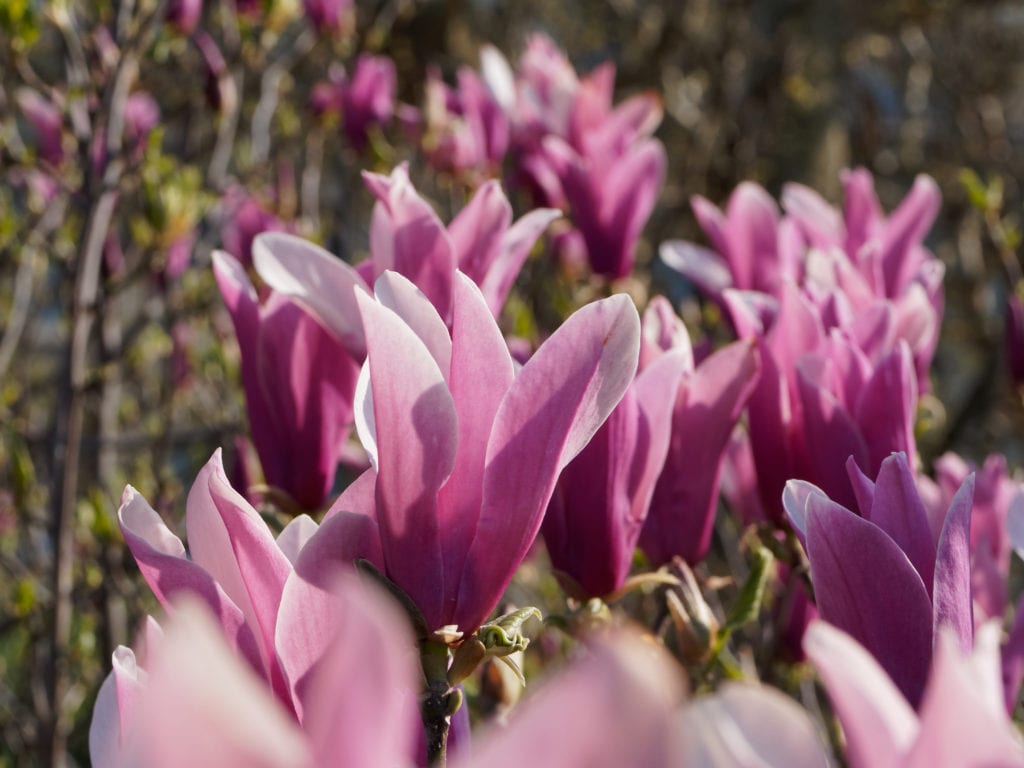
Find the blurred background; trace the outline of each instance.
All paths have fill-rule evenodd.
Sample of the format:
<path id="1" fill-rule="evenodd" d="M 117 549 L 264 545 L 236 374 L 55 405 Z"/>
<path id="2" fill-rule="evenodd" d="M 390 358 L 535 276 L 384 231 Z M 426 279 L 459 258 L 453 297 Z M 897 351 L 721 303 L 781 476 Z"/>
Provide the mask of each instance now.
<path id="1" fill-rule="evenodd" d="M 935 177 L 945 201 L 927 243 L 946 266 L 946 314 L 929 396 L 922 407 L 919 441 L 925 463 L 950 449 L 978 462 L 997 450 L 1018 470 L 1024 460 L 1024 409 L 1006 361 L 1006 303 L 1020 278 L 1021 180 L 1024 169 L 1024 3 L 899 0 L 887 2 L 581 0 L 559 3 L 524 0 L 360 0 L 339 24 L 329 18 L 335 3 L 292 0 L 100 0 L 96 2 L 9 0 L 0 9 L 0 765 L 87 764 L 90 706 L 116 644 L 130 642 L 143 614 L 156 608 L 126 551 L 114 516 L 126 482 L 138 488 L 168 521 L 181 521 L 188 484 L 217 446 L 242 483 L 251 460 L 234 335 L 209 269 L 211 250 L 222 247 L 243 258 L 255 230 L 274 228 L 299 232 L 354 263 L 366 256 L 372 198 L 358 175 L 409 161 L 412 180 L 448 222 L 476 181 L 425 161 L 434 138 L 423 118 L 430 72 L 453 84 L 459 67 L 479 68 L 480 45 L 493 43 L 513 64 L 531 33 L 547 33 L 582 74 L 609 60 L 617 66 L 616 99 L 651 90 L 663 100 L 664 118 L 656 134 L 668 151 L 668 178 L 638 250 L 636 271 L 621 287 L 639 298 L 664 292 L 683 304 L 693 335 L 714 331 L 715 318 L 656 256 L 658 244 L 671 238 L 703 241 L 688 202 L 697 193 L 721 205 L 740 180 L 757 180 L 776 198 L 786 182 L 803 182 L 840 203 L 840 170 L 861 165 L 872 171 L 883 206 L 891 210 L 922 172 Z M 532 258 L 505 318 L 507 330 L 535 337 L 556 325 L 567 306 L 605 289 L 543 251 Z M 332 87 L 350 77 L 363 53 L 386 55 L 394 61 L 397 103 L 392 116 L 355 135 L 331 105 Z M 518 214 L 528 209 L 528 192 L 506 168 L 504 178 Z"/>

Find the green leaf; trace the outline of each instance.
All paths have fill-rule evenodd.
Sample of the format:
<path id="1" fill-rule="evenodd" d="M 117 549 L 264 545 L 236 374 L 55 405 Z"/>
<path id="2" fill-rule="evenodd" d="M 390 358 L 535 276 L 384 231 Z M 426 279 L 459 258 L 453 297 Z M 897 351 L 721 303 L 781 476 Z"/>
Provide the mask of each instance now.
<path id="1" fill-rule="evenodd" d="M 759 614 L 774 557 L 768 549 L 759 545 L 753 550 L 754 560 L 747 578 L 737 597 L 737 602 L 733 605 L 723 629 L 730 632 L 756 619 Z"/>

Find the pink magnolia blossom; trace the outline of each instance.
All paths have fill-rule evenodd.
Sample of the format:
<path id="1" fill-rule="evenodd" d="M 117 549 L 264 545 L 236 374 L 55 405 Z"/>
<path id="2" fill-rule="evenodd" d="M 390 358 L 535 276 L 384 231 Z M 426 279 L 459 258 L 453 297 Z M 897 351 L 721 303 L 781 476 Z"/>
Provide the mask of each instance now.
<path id="1" fill-rule="evenodd" d="M 432 629 L 455 624 L 465 633 L 473 632 L 491 613 L 535 538 L 560 470 L 580 452 L 622 397 L 635 372 L 639 341 L 639 318 L 628 296 L 615 296 L 580 309 L 547 339 L 518 373 L 481 290 L 463 273 L 455 273 L 451 334 L 437 311 L 407 279 L 389 271 L 376 281 L 376 301 L 362 293 L 356 295 L 366 334 L 367 357 L 356 399 L 357 429 L 374 465 L 347 494 L 335 506 L 355 513 L 374 510 L 388 577 L 411 596 Z"/>
<path id="2" fill-rule="evenodd" d="M 851 460 L 848 467 L 860 515 L 837 503 L 812 484 L 796 480 L 788 482 L 784 496 L 785 509 L 807 552 L 816 603 L 822 618 L 854 636 L 875 657 L 907 699 L 915 705 L 921 701 L 931 661 L 933 641 L 941 629 L 948 631 L 965 652 L 971 650 L 974 634 L 969 545 L 974 477 L 968 476 L 950 502 L 937 544 L 905 454 L 894 454 L 883 462 L 876 480 L 872 483 Z"/>
<path id="3" fill-rule="evenodd" d="M 786 284 L 797 284 L 820 306 L 827 327 L 844 327 L 861 314 L 881 312 L 880 306 L 890 307 L 892 327 L 886 333 L 910 345 L 920 388 L 927 387 L 928 370 L 936 347 L 943 302 L 942 286 L 943 266 L 922 244 L 940 204 L 938 188 L 932 179 L 921 175 L 899 207 L 886 218 L 877 199 L 871 175 L 863 168 L 844 173 L 845 205 L 840 214 L 814 191 L 799 184 L 788 184 L 783 193 L 784 217 L 770 196 L 760 186 L 746 181 L 735 189 L 724 212 L 699 195 L 692 200 L 693 209 L 714 250 L 682 241 L 662 244 L 661 255 L 666 264 L 685 275 L 716 300 L 724 302 L 726 289 L 760 292 L 780 300 Z"/>
<path id="4" fill-rule="evenodd" d="M 350 76 L 340 65 L 331 67 L 330 80 L 317 84 L 312 95 L 312 107 L 316 113 L 336 113 L 340 115 L 343 132 L 354 149 L 360 152 L 366 148 L 370 129 L 386 127 L 394 116 L 397 84 L 394 62 L 388 57 L 363 53 L 356 60 Z"/>
<path id="5" fill-rule="evenodd" d="M 261 302 L 240 263 L 223 251 L 214 254 L 214 272 L 223 297 L 232 316 L 241 353 L 242 380 L 252 436 L 267 482 L 289 494 L 299 505 L 308 510 L 320 509 L 333 485 L 335 473 L 353 422 L 353 399 L 356 380 L 362 359 L 361 349 L 346 347 L 304 308 L 282 295 L 272 292 Z"/>
<path id="6" fill-rule="evenodd" d="M 63 161 L 65 154 L 63 143 L 63 117 L 60 107 L 29 88 L 20 88 L 16 93 L 16 100 L 32 131 L 36 153 L 40 159 L 51 165 L 57 166 Z"/>
<path id="7" fill-rule="evenodd" d="M 203 8 L 203 0 L 169 0 L 166 12 L 166 21 L 180 33 L 184 35 L 191 35 L 195 30 L 201 17 Z"/>
<path id="8" fill-rule="evenodd" d="M 1024 745 L 1002 706 L 998 648 L 999 626 L 993 622 L 980 629 L 972 654 L 965 651 L 951 631 L 939 631 L 923 697 L 916 711 L 873 655 L 848 634 L 823 622 L 814 622 L 805 636 L 805 650 L 821 676 L 845 733 L 849 763 L 852 768 L 978 768 L 985 766 L 1024 766 Z"/>
<path id="9" fill-rule="evenodd" d="M 457 85 L 454 89 L 444 83 L 438 71 L 433 69 L 428 72 L 424 112 L 426 132 L 424 143 L 429 161 L 438 169 L 473 178 L 492 178 L 500 169 L 509 146 L 510 130 L 508 117 L 480 75 L 468 67 L 461 67 L 457 73 Z"/>
<path id="10" fill-rule="evenodd" d="M 760 294 L 727 290 L 723 296 L 741 338 L 756 338 L 761 361 L 761 377 L 749 401 L 749 435 L 764 512 L 775 521 L 783 514 L 779 502 L 786 480 L 796 478 L 812 481 L 841 503 L 850 507 L 854 502 L 843 470 L 850 455 L 869 476 L 877 473 L 883 459 L 892 451 L 901 451 L 916 460 L 916 443 L 913 430 L 918 392 L 912 357 L 907 342 L 892 337 L 894 315 L 890 307 L 879 305 L 876 311 L 862 313 L 844 327 L 826 330 L 827 311 L 791 283 L 785 283 L 777 301 Z"/>
<path id="11" fill-rule="evenodd" d="M 574 247 L 582 243 L 592 270 L 615 279 L 629 274 L 634 262 L 636 244 L 664 183 L 667 161 L 663 145 L 650 137 L 662 118 L 661 100 L 651 93 L 638 95 L 613 105 L 615 66 L 605 63 L 583 77 L 578 76 L 563 52 L 547 37 L 536 34 L 529 39 L 514 75 L 500 54 L 493 48 L 484 49 L 483 66 L 488 89 L 512 122 L 512 144 L 520 172 L 543 204 L 567 209 L 581 237 L 567 242 Z"/>

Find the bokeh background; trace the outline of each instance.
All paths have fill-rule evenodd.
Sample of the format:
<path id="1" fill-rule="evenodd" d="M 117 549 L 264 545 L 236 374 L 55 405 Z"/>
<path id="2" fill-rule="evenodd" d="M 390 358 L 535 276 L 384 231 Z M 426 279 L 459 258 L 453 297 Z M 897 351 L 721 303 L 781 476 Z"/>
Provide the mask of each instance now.
<path id="1" fill-rule="evenodd" d="M 1021 180 L 1024 176 L 1024 3 L 903 0 L 885 2 L 579 0 L 560 3 L 529 0 L 388 0 L 356 3 L 355 25 L 340 32 L 317 30 L 299 0 L 206 0 L 191 31 L 166 19 L 171 2 L 9 0 L 0 11 L 0 765 L 87 764 L 90 705 L 116 644 L 130 642 L 142 614 L 155 608 L 124 548 L 114 515 L 125 483 L 135 485 L 169 521 L 181 521 L 188 483 L 216 447 L 242 472 L 246 426 L 233 333 L 209 270 L 210 252 L 236 238 L 242 201 L 353 262 L 366 255 L 371 197 L 358 176 L 365 169 L 383 172 L 408 159 L 413 180 L 448 221 L 468 197 L 465 181 L 430 169 L 419 147 L 427 138 L 400 118 L 374 135 L 361 153 L 345 140 L 336 119 L 318 116 L 311 106 L 315 86 L 364 51 L 388 55 L 396 64 L 399 102 L 421 108 L 428 69 L 436 66 L 449 83 L 460 65 L 477 66 L 481 43 L 493 43 L 514 63 L 528 35 L 544 31 L 564 49 L 580 73 L 610 59 L 617 65 L 616 97 L 654 90 L 663 98 L 664 119 L 656 135 L 668 149 L 669 177 L 639 248 L 637 271 L 624 288 L 639 298 L 665 292 L 682 305 L 693 334 L 716 333 L 715 317 L 656 256 L 658 243 L 671 239 L 702 240 L 688 203 L 695 193 L 722 204 L 737 182 L 755 179 L 777 197 L 786 182 L 802 182 L 838 203 L 840 170 L 861 165 L 873 172 L 884 207 L 894 207 L 921 172 L 935 177 L 945 201 L 927 243 L 946 265 L 946 314 L 929 397 L 921 408 L 919 443 L 925 463 L 949 449 L 977 461 L 1000 450 L 1017 470 L 1024 462 L 1024 408 L 1007 368 L 1004 341 L 1005 303 L 1020 276 Z M 532 259 L 505 320 L 507 329 L 535 335 L 555 326 L 567 305 L 597 290 L 580 273 L 560 268 L 543 251 Z M 120 89 L 147 96 L 134 116 L 117 107 Z M 34 97 L 49 105 L 55 130 L 41 131 Z M 102 158 L 110 134 L 120 133 L 115 161 Z M 528 198 L 507 178 L 518 213 Z"/>

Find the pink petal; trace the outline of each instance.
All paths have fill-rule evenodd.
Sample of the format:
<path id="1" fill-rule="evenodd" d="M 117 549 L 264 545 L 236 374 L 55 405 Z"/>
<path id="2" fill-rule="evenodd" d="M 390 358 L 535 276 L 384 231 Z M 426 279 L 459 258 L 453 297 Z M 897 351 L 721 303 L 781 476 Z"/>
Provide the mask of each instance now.
<path id="1" fill-rule="evenodd" d="M 457 268 L 479 285 L 497 256 L 500 240 L 510 226 L 512 219 L 512 209 L 499 183 L 492 179 L 480 186 L 468 203 L 450 223 L 448 231 L 456 256 Z"/>
<path id="2" fill-rule="evenodd" d="M 904 764 L 911 768 L 951 768 L 962 766 L 1024 765 L 1024 750 L 1018 733 L 992 693 L 998 685 L 998 668 L 995 663 L 998 645 L 998 630 L 993 630 L 984 652 L 992 663 L 964 657 L 960 638 L 940 631 L 937 641 L 933 670 L 921 709 L 921 728 L 919 736 Z"/>
<path id="3" fill-rule="evenodd" d="M 683 709 L 681 741 L 684 749 L 677 765 L 706 766 L 731 766 L 735 768 L 752 768 L 756 766 L 819 767 L 827 764 L 827 758 L 814 724 L 805 711 L 790 698 L 769 687 L 726 682 L 713 694 L 698 698 Z"/>
<path id="4" fill-rule="evenodd" d="M 304 305 L 335 335 L 354 357 L 359 358 L 365 354 L 365 341 L 360 318 L 352 298 L 354 293 L 369 292 L 367 284 L 348 264 L 314 244 L 289 234 L 274 232 L 257 235 L 253 244 L 253 260 L 257 271 L 265 282 L 276 291 L 292 298 Z"/>
<path id="5" fill-rule="evenodd" d="M 524 366 L 499 407 L 487 447 L 481 516 L 461 580 L 456 617 L 460 628 L 469 631 L 476 628 L 492 610 L 535 537 L 559 472 L 584 446 L 619 401 L 635 374 L 639 348 L 639 317 L 630 298 L 619 295 L 586 306 L 570 317 L 540 348 Z"/>
<path id="6" fill-rule="evenodd" d="M 439 525 L 444 532 L 442 543 L 445 584 L 457 584 L 462 574 L 464 562 L 476 532 L 482 504 L 487 446 L 498 409 L 515 378 L 513 363 L 504 339 L 480 291 L 466 275 L 456 272 L 452 334 L 453 353 L 450 384 L 458 422 L 458 444 L 454 470 L 438 496 Z M 446 624 L 455 606 L 451 604 L 445 607 Z M 454 602 L 455 595 L 453 590 L 450 595 Z"/>
<path id="7" fill-rule="evenodd" d="M 494 733 L 472 754 L 472 760 L 459 760 L 457 767 L 484 766 L 491 768 L 520 768 L 524 765 L 551 765 L 553 755 L 559 768 L 612 768 L 681 765 L 671 753 L 677 727 L 672 711 L 681 696 L 681 674 L 668 657 L 655 646 L 629 635 L 609 638 L 583 660 L 553 680 L 513 714 L 507 727 Z"/>
<path id="8" fill-rule="evenodd" d="M 397 314 L 420 338 L 436 362 L 446 381 L 448 380 L 452 353 L 452 341 L 447 327 L 435 308 L 423 292 L 405 276 L 393 271 L 387 271 L 378 278 L 374 285 L 374 294 L 379 302 Z"/>
<path id="9" fill-rule="evenodd" d="M 660 246 L 659 255 L 665 264 L 695 283 L 704 293 L 713 298 L 720 297 L 723 291 L 733 286 L 733 279 L 727 264 L 719 253 L 685 241 L 667 241 Z"/>
<path id="10" fill-rule="evenodd" d="M 672 415 L 672 435 L 665 464 L 655 487 L 650 509 L 639 544 L 655 563 L 665 563 L 677 554 L 692 564 L 702 559 L 708 550 L 717 505 L 723 455 L 730 436 L 756 384 L 760 366 L 756 344 L 740 340 L 715 353 L 704 361 L 680 385 Z"/>
<path id="11" fill-rule="evenodd" d="M 400 614 L 392 600 L 383 594 L 371 593 L 352 578 L 344 579 L 332 591 L 340 619 L 337 632 L 316 668 L 310 687 L 304 728 L 313 746 L 317 765 L 372 766 L 395 766 L 405 764 L 412 753 L 412 735 L 406 715 L 411 701 L 415 701 L 420 688 L 414 641 L 409 630 L 407 618 Z"/>
<path id="12" fill-rule="evenodd" d="M 276 543 L 290 563 L 294 566 L 302 549 L 308 541 L 316 532 L 319 526 L 312 518 L 305 514 L 301 514 L 291 520 L 280 533 L 277 537 Z"/>
<path id="13" fill-rule="evenodd" d="M 436 495 L 454 468 L 458 437 L 458 421 L 453 398 L 434 359 L 414 331 L 389 309 L 367 297 L 358 296 L 366 330 L 377 442 L 377 512 L 388 576 L 411 596 L 434 628 L 438 627 L 447 595 L 455 593 L 456 585 L 445 585 Z"/>
<path id="14" fill-rule="evenodd" d="M 187 559 L 181 541 L 168 529 L 159 516 L 133 487 L 126 486 L 118 513 L 118 520 L 126 541 L 147 584 L 164 607 L 169 608 L 173 597 L 190 592 L 204 600 L 220 621 L 224 634 L 257 669 L 263 669 L 260 648 L 253 630 L 247 625 L 245 615 L 207 571 L 197 564 Z"/>
<path id="15" fill-rule="evenodd" d="M 363 179 L 379 201 L 374 208 L 370 237 L 370 247 L 378 277 L 387 269 L 399 272 L 418 286 L 434 305 L 446 323 L 450 317 L 451 306 L 452 277 L 457 264 L 454 250 L 446 229 L 431 206 L 419 195 L 410 182 L 406 165 L 401 165 L 394 169 L 390 178 L 364 172 Z"/>
<path id="16" fill-rule="evenodd" d="M 971 572 L 970 530 L 975 481 L 973 472 L 965 480 L 955 495 L 949 507 L 938 544 L 935 562 L 933 596 L 935 629 L 946 628 L 959 644 L 962 653 L 970 652 L 974 642 L 974 628 Z"/>
<path id="17" fill-rule="evenodd" d="M 263 520 L 247 501 L 230 486 L 221 461 L 221 453 L 218 449 L 200 472 L 189 493 L 186 508 L 186 523 L 193 560 L 208 571 L 245 615 L 247 623 L 257 636 L 268 675 L 276 687 L 282 682 L 276 678 L 276 662 L 274 652 L 274 634 L 281 594 L 292 567 Z"/>
<path id="18" fill-rule="evenodd" d="M 808 498 L 807 549 L 816 601 L 822 618 L 849 633 L 872 653 L 911 703 L 919 702 L 927 678 L 931 657 L 932 633 L 932 605 L 923 582 L 903 551 L 879 528 L 835 503 L 813 495 Z"/>
<path id="19" fill-rule="evenodd" d="M 498 316 L 517 277 L 531 250 L 541 235 L 551 222 L 563 216 L 560 210 L 549 208 L 538 208 L 527 213 L 514 223 L 503 235 L 498 252 L 483 278 L 478 282 L 493 316 Z"/>
<path id="20" fill-rule="evenodd" d="M 214 766 L 221 768 L 305 768 L 310 765 L 310 756 L 302 734 L 260 681 L 230 652 L 207 613 L 201 606 L 186 600 L 167 624 L 165 638 L 151 662 L 149 681 L 138 703 L 137 712 L 127 746 L 125 766 L 152 768 L 178 768 L 183 765 Z"/>
<path id="21" fill-rule="evenodd" d="M 842 724 L 846 737 L 849 760 L 854 768 L 885 767 L 895 768 L 902 764 L 903 756 L 917 736 L 919 725 L 913 710 L 891 680 L 868 651 L 849 635 L 823 621 L 816 621 L 810 625 L 804 637 L 804 651 L 818 670 Z"/>

